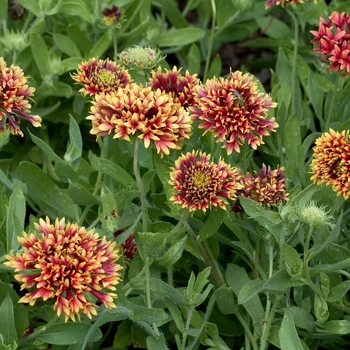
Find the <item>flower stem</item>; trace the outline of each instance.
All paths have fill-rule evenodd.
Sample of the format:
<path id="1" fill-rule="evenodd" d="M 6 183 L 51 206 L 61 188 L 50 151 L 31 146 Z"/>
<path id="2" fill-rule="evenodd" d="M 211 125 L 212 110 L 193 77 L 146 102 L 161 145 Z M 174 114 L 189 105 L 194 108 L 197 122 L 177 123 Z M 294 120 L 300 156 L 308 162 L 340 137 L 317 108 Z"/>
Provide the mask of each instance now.
<path id="1" fill-rule="evenodd" d="M 211 272 L 216 282 L 219 287 L 225 285 L 225 281 L 217 265 L 214 261 L 213 257 L 209 255 L 204 246 L 198 240 L 195 234 L 192 229 L 187 222 L 183 222 L 189 234 L 192 238 L 197 246 L 200 252 L 201 256 L 203 260 L 207 265 L 211 267 Z"/>
<path id="2" fill-rule="evenodd" d="M 260 350 L 265 350 L 267 347 L 268 343 L 268 339 L 272 324 L 273 319 L 278 306 L 280 300 L 283 295 L 284 294 L 277 295 L 272 306 L 271 311 L 270 313 L 263 332 L 262 337 L 260 348 Z"/>
<path id="3" fill-rule="evenodd" d="M 335 101 L 336 93 L 337 95 L 340 83 L 340 75 L 339 72 L 336 76 L 335 86 L 334 87 L 330 104 L 328 111 L 327 117 L 325 123 L 325 131 L 328 131 L 332 117 L 333 113 L 333 109 Z"/>
<path id="4" fill-rule="evenodd" d="M 138 163 L 139 146 L 140 140 L 136 138 L 134 146 L 134 150 L 133 169 L 136 181 L 137 184 L 140 191 L 140 197 L 142 214 L 142 218 L 143 232 L 147 232 L 147 219 L 148 221 L 147 214 L 147 206 L 146 195 L 143 182 L 140 173 Z"/>
<path id="5" fill-rule="evenodd" d="M 294 26 L 294 46 L 293 53 L 292 66 L 291 87 L 291 97 L 292 115 L 296 115 L 296 107 L 297 95 L 296 91 L 297 77 L 297 64 L 298 50 L 299 32 L 297 19 L 293 12 L 287 8 L 286 9 L 287 13 L 289 14 L 292 19 Z"/>
<path id="6" fill-rule="evenodd" d="M 182 340 L 181 349 L 181 350 L 185 350 L 187 338 L 188 332 L 189 331 L 192 318 L 194 310 L 194 306 L 192 305 L 190 305 L 187 312 L 187 316 L 186 323 Z"/>
<path id="7" fill-rule="evenodd" d="M 245 331 L 246 336 L 247 335 L 250 342 L 251 343 L 254 350 L 258 350 L 258 346 L 256 340 L 249 327 L 245 320 L 241 314 L 238 309 L 237 310 L 235 313 L 235 315 L 243 327 Z"/>
<path id="8" fill-rule="evenodd" d="M 208 47 L 206 60 L 203 78 L 203 82 L 207 81 L 207 77 L 209 69 L 210 60 L 212 52 L 213 43 L 214 39 L 214 35 L 216 20 L 216 8 L 215 1 L 213 0 L 211 0 L 212 11 L 213 13 L 211 27 L 210 32 L 210 36 L 208 42 Z"/>

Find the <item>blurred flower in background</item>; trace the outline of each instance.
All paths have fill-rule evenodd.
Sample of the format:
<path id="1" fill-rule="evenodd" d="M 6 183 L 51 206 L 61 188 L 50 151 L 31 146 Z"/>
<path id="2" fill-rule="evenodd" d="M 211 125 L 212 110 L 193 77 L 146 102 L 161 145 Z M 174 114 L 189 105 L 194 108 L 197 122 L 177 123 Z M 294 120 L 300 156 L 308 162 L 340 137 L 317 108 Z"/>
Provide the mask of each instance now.
<path id="1" fill-rule="evenodd" d="M 350 198 L 350 148 L 349 131 L 338 132 L 331 129 L 329 130 L 331 131 L 323 133 L 320 137 L 316 139 L 315 144 L 313 158 L 311 164 L 311 180 L 318 184 L 323 184 L 330 185 L 335 192 L 346 199 Z"/>
<path id="2" fill-rule="evenodd" d="M 55 299 L 54 308 L 59 316 L 63 314 L 66 321 L 71 318 L 74 322 L 76 316 L 80 319 L 80 310 L 90 318 L 97 314 L 96 305 L 87 298 L 87 294 L 91 294 L 108 308 L 116 308 L 113 299 L 117 298 L 117 294 L 109 291 L 116 291 L 115 287 L 120 281 L 120 271 L 123 267 L 115 262 L 121 257 L 115 242 L 110 242 L 104 237 L 100 238 L 98 234 L 91 230 L 87 231 L 84 227 L 79 227 L 75 224 L 66 223 L 64 218 L 60 220 L 56 219 L 54 224 L 50 224 L 50 219 L 46 217 L 46 221 L 40 218 L 39 223 L 33 223 L 37 232 L 28 234 L 24 231 L 22 236 L 17 239 L 23 247 L 23 253 L 11 254 L 5 256 L 8 261 L 4 264 L 16 269 L 15 279 L 22 283 L 21 289 L 34 289 L 22 297 L 18 302 L 33 304 L 39 299 Z"/>
<path id="3" fill-rule="evenodd" d="M 344 76 L 350 73 L 350 15 L 344 12 L 340 13 L 335 10 L 329 17 L 328 21 L 320 17 L 319 27 L 318 31 L 311 31 L 311 34 L 315 37 L 311 42 L 315 44 L 314 51 L 323 55 L 323 59 L 329 64 L 329 71 L 341 71 Z"/>
<path id="4" fill-rule="evenodd" d="M 3 133 L 7 129 L 9 129 L 11 133 L 23 136 L 23 134 L 20 128 L 20 120 L 23 119 L 27 120 L 35 127 L 41 127 L 41 118 L 37 115 L 30 115 L 31 104 L 27 101 L 33 94 L 36 88 L 27 86 L 27 80 L 21 68 L 14 65 L 8 66 L 2 57 L 0 57 L 0 133 Z"/>
<path id="5" fill-rule="evenodd" d="M 107 8 L 103 9 L 102 13 L 103 19 L 103 23 L 108 27 L 112 27 L 116 26 L 120 22 L 121 14 L 121 13 L 118 7 L 114 5 L 110 8 Z"/>
<path id="6" fill-rule="evenodd" d="M 301 0 L 267 0 L 265 4 L 265 8 L 268 8 L 277 5 L 282 5 L 282 7 L 286 5 L 289 5 L 298 3 L 302 3 L 305 1 Z M 318 1 L 316 0 L 306 0 L 306 2 L 310 2 L 312 1 L 316 3 Z"/>

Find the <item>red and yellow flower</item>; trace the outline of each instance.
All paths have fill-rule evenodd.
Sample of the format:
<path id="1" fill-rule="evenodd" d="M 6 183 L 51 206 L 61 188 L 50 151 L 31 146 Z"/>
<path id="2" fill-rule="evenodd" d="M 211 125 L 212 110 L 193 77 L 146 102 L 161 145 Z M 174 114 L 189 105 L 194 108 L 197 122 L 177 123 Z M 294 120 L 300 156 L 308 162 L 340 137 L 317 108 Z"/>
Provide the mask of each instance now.
<path id="1" fill-rule="evenodd" d="M 189 107 L 190 113 L 194 119 L 200 121 L 199 128 L 204 129 L 204 133 L 210 132 L 217 138 L 217 142 L 223 142 L 229 155 L 234 150 L 240 153 L 240 146 L 246 141 L 254 150 L 258 146 L 263 143 L 262 137 L 269 135 L 269 131 L 274 131 L 278 126 L 273 117 L 267 120 L 268 109 L 278 106 L 273 102 L 268 94 L 264 94 L 258 91 L 258 87 L 251 74 L 243 74 L 239 71 L 234 71 L 226 78 L 221 77 L 208 80 L 204 85 L 199 85 L 194 97 L 195 101 L 194 105 Z"/>
<path id="2" fill-rule="evenodd" d="M 234 199 L 238 190 L 243 186 L 240 183 L 241 176 L 239 170 L 227 164 L 221 159 L 216 163 L 210 161 L 210 155 L 197 151 L 193 151 L 179 157 L 175 162 L 175 166 L 171 171 L 169 183 L 174 188 L 175 194 L 169 199 L 175 203 L 182 205 L 183 208 L 187 208 L 191 211 L 200 210 L 204 211 L 211 206 L 217 206 L 225 209 L 228 199 Z"/>
<path id="3" fill-rule="evenodd" d="M 167 70 L 163 73 L 160 66 L 157 71 L 153 71 L 150 81 L 150 84 L 153 90 L 159 89 L 166 92 L 171 94 L 175 102 L 179 102 L 183 106 L 186 108 L 190 105 L 194 105 L 194 97 L 196 89 L 200 82 L 196 74 L 191 75 L 187 70 L 183 76 L 181 73 L 181 67 L 179 70 L 175 65 L 172 70 Z"/>
<path id="4" fill-rule="evenodd" d="M 93 58 L 78 65 L 77 73 L 73 74 L 72 77 L 76 82 L 84 86 L 79 90 L 84 96 L 88 95 L 92 96 L 101 93 L 109 93 L 116 90 L 120 87 L 124 88 L 126 86 L 132 81 L 130 74 L 123 67 L 108 59 L 104 60 Z"/>
<path id="5" fill-rule="evenodd" d="M 239 192 L 240 196 L 252 199 L 262 205 L 271 206 L 276 206 L 283 200 L 288 200 L 288 194 L 286 191 L 285 177 L 283 173 L 284 168 L 282 167 L 272 170 L 264 164 L 263 165 L 260 171 L 254 171 L 253 176 L 249 171 L 246 175 L 242 176 L 241 182 L 243 187 Z"/>
<path id="6" fill-rule="evenodd" d="M 179 103 L 175 103 L 172 97 L 165 92 L 158 89 L 154 91 L 149 87 L 145 87 L 134 84 L 129 84 L 124 88 L 120 88 L 112 93 L 96 95 L 91 108 L 91 115 L 87 117 L 92 123 L 92 127 L 91 134 L 102 136 L 113 135 L 114 138 L 121 138 L 130 141 L 132 136 L 134 135 L 142 139 L 146 148 L 153 143 L 160 155 L 169 154 L 169 149 L 179 149 L 181 141 L 189 138 L 192 132 L 191 124 L 192 120 L 188 114 Z"/>
<path id="7" fill-rule="evenodd" d="M 289 5 L 298 3 L 302 3 L 305 1 L 301 0 L 267 0 L 265 4 L 265 8 L 268 8 L 277 5 L 282 5 L 282 7 L 286 5 Z M 305 0 L 308 2 L 312 1 L 316 3 L 318 1 L 316 0 Z"/>
<path id="8" fill-rule="evenodd" d="M 329 17 L 328 21 L 320 17 L 319 27 L 318 31 L 310 31 L 315 38 L 311 42 L 315 44 L 314 51 L 320 53 L 329 65 L 329 71 L 342 71 L 344 76 L 350 73 L 350 15 L 345 12 L 341 13 L 334 11 Z"/>
<path id="9" fill-rule="evenodd" d="M 20 129 L 20 120 L 23 119 L 27 120 L 35 127 L 40 127 L 42 119 L 37 115 L 30 115 L 31 104 L 28 101 L 33 95 L 35 88 L 27 85 L 27 80 L 21 68 L 14 65 L 8 66 L 2 57 L 0 57 L 0 133 L 3 133 L 7 128 L 13 134 L 24 135 Z"/>
<path id="10" fill-rule="evenodd" d="M 349 131 L 337 132 L 330 128 L 330 131 L 322 134 L 315 142 L 313 158 L 311 164 L 311 180 L 318 184 L 325 184 L 331 186 L 334 191 L 340 196 L 342 196 L 346 199 L 350 198 L 350 148 Z"/>
<path id="11" fill-rule="evenodd" d="M 23 252 L 19 253 L 6 255 L 5 265 L 15 268 L 15 279 L 22 284 L 21 289 L 33 289 L 18 301 L 32 305 L 39 299 L 47 300 L 54 299 L 54 308 L 59 316 L 63 314 L 66 321 L 71 318 L 74 322 L 76 316 L 80 319 L 80 311 L 90 317 L 97 314 L 95 305 L 87 295 L 93 296 L 108 308 L 116 308 L 113 299 L 117 298 L 117 294 L 110 292 L 116 290 L 115 286 L 120 282 L 120 271 L 123 267 L 115 262 L 121 257 L 115 242 L 110 242 L 104 237 L 100 238 L 98 234 L 91 230 L 87 231 L 84 227 L 79 227 L 73 223 L 66 223 L 64 218 L 52 224 L 49 218 L 41 219 L 34 225 L 37 232 L 28 234 L 24 231 L 22 236 L 17 239 L 23 247 Z"/>

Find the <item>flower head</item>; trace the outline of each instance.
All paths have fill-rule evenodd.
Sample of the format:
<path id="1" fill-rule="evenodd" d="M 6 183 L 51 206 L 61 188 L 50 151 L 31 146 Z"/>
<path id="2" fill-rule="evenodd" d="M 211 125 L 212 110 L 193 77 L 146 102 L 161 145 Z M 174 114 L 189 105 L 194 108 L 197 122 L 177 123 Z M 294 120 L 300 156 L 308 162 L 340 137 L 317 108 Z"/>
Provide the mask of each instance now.
<path id="1" fill-rule="evenodd" d="M 35 127 L 41 126 L 41 118 L 37 115 L 30 115 L 31 104 L 27 101 L 33 94 L 36 88 L 32 87 L 28 87 L 26 78 L 21 68 L 13 65 L 8 68 L 6 63 L 2 57 L 0 57 L 0 133 L 4 132 L 5 129 L 9 129 L 12 134 L 17 134 L 23 136 L 23 134 L 20 128 L 20 119 L 28 120 Z"/>
<path id="2" fill-rule="evenodd" d="M 46 221 L 40 219 L 39 223 L 34 223 L 36 232 L 28 234 L 24 231 L 22 237 L 17 238 L 23 247 L 23 253 L 6 255 L 7 261 L 5 265 L 15 268 L 15 272 L 20 272 L 15 275 L 15 279 L 22 283 L 21 289 L 34 289 L 22 297 L 19 302 L 34 304 L 40 298 L 44 300 L 55 299 L 54 307 L 58 315 L 64 314 L 66 322 L 70 317 L 74 322 L 76 315 L 80 319 L 79 311 L 84 312 L 90 319 L 92 314 L 96 315 L 96 305 L 86 298 L 89 293 L 98 299 L 108 308 L 116 308 L 113 299 L 118 296 L 110 291 L 115 291 L 115 285 L 119 284 L 121 266 L 116 263 L 120 256 L 115 244 L 108 241 L 105 237 L 101 238 L 92 230 L 87 231 L 83 226 L 79 228 L 76 224 L 66 223 L 64 218 L 60 220 L 56 219 L 54 224 L 50 224 L 50 219 L 46 217 Z"/>
<path id="3" fill-rule="evenodd" d="M 172 70 L 167 70 L 163 74 L 160 66 L 157 71 L 153 71 L 150 81 L 150 84 L 153 90 L 160 89 L 169 93 L 173 96 L 174 100 L 179 103 L 186 108 L 190 105 L 194 105 L 194 97 L 196 88 L 199 84 L 199 80 L 196 74 L 190 75 L 187 70 L 183 76 L 181 73 L 181 67 L 179 70 L 175 65 Z"/>
<path id="4" fill-rule="evenodd" d="M 190 106 L 189 110 L 195 120 L 201 121 L 199 128 L 212 132 L 217 138 L 219 142 L 224 142 L 223 147 L 227 147 L 227 153 L 230 154 L 234 150 L 240 153 L 240 147 L 246 140 L 253 149 L 263 143 L 262 138 L 264 136 L 269 135 L 269 131 L 275 131 L 278 125 L 273 118 L 267 120 L 268 109 L 278 106 L 271 99 L 269 95 L 258 92 L 257 84 L 251 75 L 237 71 L 230 74 L 226 79 L 222 77 L 210 79 L 203 85 L 197 86 L 197 91 L 194 97 L 195 101 L 194 106 Z"/>
<path id="5" fill-rule="evenodd" d="M 330 221 L 333 217 L 330 215 L 328 215 L 329 211 L 327 213 L 325 206 L 317 206 L 315 202 L 311 201 L 307 204 L 302 204 L 298 206 L 296 211 L 298 216 L 301 221 L 311 226 L 320 227 L 326 224 L 331 225 Z"/>
<path id="6" fill-rule="evenodd" d="M 259 172 L 254 171 L 254 175 L 248 173 L 242 177 L 241 182 L 243 186 L 242 190 L 239 191 L 239 195 L 243 197 L 250 198 L 262 205 L 271 206 L 276 206 L 283 200 L 288 200 L 288 193 L 286 192 L 285 177 L 283 173 L 284 168 L 282 167 L 272 170 L 264 164 Z"/>
<path id="7" fill-rule="evenodd" d="M 173 187 L 176 192 L 170 199 L 174 202 L 191 211 L 199 209 L 204 211 L 211 206 L 218 206 L 224 209 L 228 199 L 235 199 L 237 190 L 241 188 L 240 180 L 241 176 L 237 168 L 233 168 L 220 159 L 218 163 L 210 162 L 210 155 L 196 151 L 192 151 L 178 158 L 175 163 L 175 167 L 171 169 L 170 180 L 169 182 Z"/>
<path id="8" fill-rule="evenodd" d="M 282 7 L 286 5 L 294 4 L 298 3 L 302 3 L 305 1 L 301 0 L 267 0 L 265 4 L 265 8 L 268 8 L 277 5 L 282 5 Z M 306 0 L 308 3 L 308 1 L 312 1 L 316 3 L 318 1 L 316 0 Z"/>
<path id="9" fill-rule="evenodd" d="M 118 56 L 120 62 L 129 69 L 144 70 L 148 69 L 149 70 L 154 68 L 164 57 L 159 50 L 149 47 L 145 47 L 135 46 L 125 50 L 121 52 Z"/>
<path id="10" fill-rule="evenodd" d="M 340 196 L 342 195 L 347 200 L 350 196 L 350 148 L 349 131 L 338 132 L 330 129 L 329 133 L 327 132 L 323 133 L 315 142 L 313 158 L 311 165 L 311 180 L 318 184 L 326 184 L 331 186 L 333 190 Z"/>
<path id="11" fill-rule="evenodd" d="M 346 12 L 341 13 L 334 11 L 329 17 L 328 21 L 320 17 L 319 27 L 318 31 L 310 31 L 315 38 L 311 42 L 315 44 L 314 51 L 322 54 L 324 59 L 329 65 L 329 71 L 342 71 L 344 76 L 350 73 L 350 16 Z"/>
<path id="12" fill-rule="evenodd" d="M 121 13 L 118 7 L 114 5 L 110 8 L 107 8 L 103 9 L 102 13 L 103 17 L 103 21 L 104 23 L 107 27 L 111 27 L 115 26 L 119 23 L 121 15 Z"/>
<path id="13" fill-rule="evenodd" d="M 73 74 L 72 78 L 84 86 L 78 91 L 86 95 L 94 95 L 100 93 L 109 93 L 116 90 L 120 87 L 123 88 L 132 81 L 130 74 L 125 69 L 108 59 L 104 60 L 93 58 L 88 61 L 86 61 L 79 65 L 77 73 Z"/>
<path id="14" fill-rule="evenodd" d="M 131 233 L 131 234 L 121 245 L 124 255 L 125 258 L 132 258 L 137 251 L 138 250 L 137 247 L 136 242 L 134 237 L 134 233 Z M 126 231 L 122 229 L 115 232 L 114 231 L 114 236 L 117 237 L 124 233 Z"/>
<path id="15" fill-rule="evenodd" d="M 168 94 L 160 90 L 153 91 L 150 87 L 145 87 L 134 84 L 130 84 L 123 89 L 121 88 L 112 93 L 96 95 L 91 108 L 91 115 L 86 118 L 92 121 L 93 128 L 90 132 L 98 136 L 106 136 L 113 133 L 114 138 L 121 138 L 130 141 L 130 136 L 135 135 L 143 140 L 145 147 L 148 148 L 151 142 L 154 144 L 159 154 L 169 154 L 169 149 L 179 149 L 181 141 L 189 138 L 192 132 L 191 126 L 192 120 L 182 106 L 174 102 L 172 97 Z"/>

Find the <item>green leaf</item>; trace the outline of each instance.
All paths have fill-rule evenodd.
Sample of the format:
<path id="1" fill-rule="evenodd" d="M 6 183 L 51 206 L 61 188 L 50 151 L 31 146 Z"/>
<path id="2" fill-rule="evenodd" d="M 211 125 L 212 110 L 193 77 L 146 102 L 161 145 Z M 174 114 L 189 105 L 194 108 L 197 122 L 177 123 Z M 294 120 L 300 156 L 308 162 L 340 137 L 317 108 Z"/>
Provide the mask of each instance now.
<path id="1" fill-rule="evenodd" d="M 33 193 L 34 198 L 38 198 L 45 203 L 51 207 L 56 209 L 64 215 L 72 219 L 77 220 L 79 216 L 78 212 L 78 208 L 69 196 L 56 186 L 56 184 L 37 166 L 29 162 L 21 162 L 20 165 L 20 172 L 26 184 Z"/>
<path id="2" fill-rule="evenodd" d="M 223 218 L 226 211 L 220 208 L 214 208 L 209 217 L 206 221 L 203 228 L 199 231 L 198 235 L 199 237 L 198 241 L 202 241 L 206 240 L 212 236 L 212 235 L 216 234 L 218 230 L 222 223 Z"/>
<path id="3" fill-rule="evenodd" d="M 218 55 L 216 55 L 214 59 L 212 61 L 209 68 L 207 76 L 207 79 L 211 79 L 215 77 L 217 77 L 217 78 L 221 76 L 222 66 L 221 57 Z"/>
<path id="4" fill-rule="evenodd" d="M 90 13 L 88 7 L 83 0 L 64 0 L 60 9 L 60 13 L 62 13 L 66 15 L 75 16 L 81 16 L 87 13 Z"/>
<path id="5" fill-rule="evenodd" d="M 174 29 L 163 34 L 158 38 L 157 43 L 159 47 L 182 46 L 195 42 L 204 36 L 205 32 L 202 29 L 193 27 L 188 27 L 186 28 L 178 29 Z"/>
<path id="6" fill-rule="evenodd" d="M 113 178 L 120 183 L 125 186 L 127 186 L 132 185 L 136 187 L 136 181 L 122 168 L 110 160 L 106 159 L 97 158 L 97 161 L 101 170 L 106 174 Z"/>
<path id="7" fill-rule="evenodd" d="M 25 330 L 29 325 L 28 315 L 27 308 L 22 304 L 18 302 L 19 298 L 18 296 L 11 286 L 3 282 L 0 282 L 0 304 L 2 304 L 4 300 L 8 297 L 10 297 L 12 301 L 12 307 L 15 326 L 14 328 L 17 333 L 16 339 L 20 338 Z M 3 333 L 3 328 L 1 327 L 6 327 L 6 322 L 2 321 L 6 319 L 7 316 L 1 315 L 0 329 L 0 333 Z"/>
<path id="8" fill-rule="evenodd" d="M 254 279 L 256 280 L 252 280 L 248 281 L 245 285 L 243 285 L 239 292 L 238 297 L 238 302 L 239 304 L 243 304 L 247 302 L 252 299 L 255 295 L 261 291 L 264 283 L 264 281 L 262 280 Z"/>
<path id="9" fill-rule="evenodd" d="M 45 42 L 42 36 L 36 33 L 31 33 L 30 38 L 30 46 L 34 60 L 35 61 L 40 73 L 42 79 L 45 79 L 46 76 L 51 74 L 50 63 L 49 51 L 48 50 Z"/>
<path id="10" fill-rule="evenodd" d="M 70 115 L 69 134 L 69 145 L 66 152 L 64 156 L 64 160 L 71 164 L 73 164 L 81 157 L 82 153 L 83 144 L 82 141 L 82 137 L 80 131 L 79 126 L 74 118 Z"/>
<path id="11" fill-rule="evenodd" d="M 283 256 L 284 262 L 286 269 L 287 273 L 294 279 L 300 279 L 302 274 L 303 267 L 303 263 L 297 251 L 292 247 L 286 244 L 282 244 L 281 249 L 281 253 Z"/>
<path id="12" fill-rule="evenodd" d="M 147 345 L 147 349 L 158 350 L 168 350 L 168 348 L 166 344 L 165 339 L 163 334 L 161 334 L 157 337 L 159 338 L 152 337 L 154 336 L 149 336 L 146 340 Z"/>
<path id="13" fill-rule="evenodd" d="M 80 57 L 71 57 L 61 61 L 62 67 L 62 73 L 69 72 L 67 71 L 77 70 L 79 64 L 80 65 L 82 62 L 82 58 Z"/>
<path id="14" fill-rule="evenodd" d="M 59 162 L 63 161 L 52 149 L 49 145 L 48 145 L 41 139 L 33 134 L 28 130 L 30 136 L 32 140 L 44 153 L 50 157 L 50 160 L 57 161 L 55 162 Z"/>
<path id="15" fill-rule="evenodd" d="M 98 200 L 92 195 L 90 190 L 85 188 L 79 184 L 73 183 L 70 182 L 68 188 L 63 192 L 66 192 L 73 201 L 74 203 L 78 205 L 91 206 L 97 204 L 98 204 Z"/>
<path id="16" fill-rule="evenodd" d="M 18 339 L 16 332 L 15 321 L 14 316 L 13 303 L 11 298 L 8 294 L 0 305 L 0 320 L 1 318 L 0 327 L 0 335 L 2 335 L 4 343 L 8 345 L 13 343 L 13 341 L 17 341 Z"/>
<path id="17" fill-rule="evenodd" d="M 7 212 L 6 228 L 7 244 L 7 252 L 10 252 L 12 250 L 16 251 L 18 249 L 19 245 L 17 238 L 17 236 L 21 236 L 22 232 L 24 228 L 24 223 L 26 211 L 26 203 L 25 198 L 23 194 L 21 186 L 18 184 L 15 189 L 11 195 Z"/>
<path id="18" fill-rule="evenodd" d="M 312 73 L 310 73 L 307 83 L 307 90 L 308 96 L 315 112 L 315 113 L 319 120 L 322 120 L 323 116 L 323 107 L 324 95 L 321 89 L 321 92 L 320 90 L 320 86 L 321 86 L 318 81 L 316 74 Z"/>
<path id="19" fill-rule="evenodd" d="M 37 336 L 37 339 L 50 344 L 57 345 L 67 345 L 81 343 L 83 342 L 86 334 L 89 330 L 92 324 L 84 323 L 77 323 L 69 322 L 67 323 L 58 323 L 53 325 L 46 330 L 42 333 Z M 90 342 L 96 342 L 100 340 L 102 336 L 101 330 L 96 329 L 89 339 Z"/>
<path id="20" fill-rule="evenodd" d="M 175 264 L 181 257 L 186 244 L 187 236 L 185 236 L 170 247 L 164 255 L 158 259 L 157 259 L 159 264 L 165 267 L 169 267 Z"/>
<path id="21" fill-rule="evenodd" d="M 320 328 L 324 329 L 328 331 L 332 334 L 349 334 L 350 332 L 350 321 L 346 320 L 333 320 L 331 321 L 327 321 L 320 325 L 319 324 Z"/>
<path id="22" fill-rule="evenodd" d="M 280 342 L 281 350 L 302 350 L 304 349 L 301 343 L 295 327 L 294 321 L 291 313 L 286 309 L 284 311 L 284 315 L 279 332 L 279 338 Z"/>
<path id="23" fill-rule="evenodd" d="M 172 300 L 171 299 L 166 297 L 165 299 L 165 303 L 178 329 L 182 334 L 184 330 L 184 324 L 182 316 L 177 304 Z"/>
<path id="24" fill-rule="evenodd" d="M 19 4 L 20 4 L 30 12 L 31 12 L 37 17 L 41 17 L 42 14 L 37 1 L 27 0 L 18 0 Z"/>
<path id="25" fill-rule="evenodd" d="M 244 285 L 251 281 L 247 273 L 244 268 L 238 266 L 233 264 L 228 264 L 225 275 L 226 276 L 227 284 L 230 286 L 237 297 Z M 261 336 L 262 329 L 262 325 L 261 321 L 264 317 L 264 310 L 261 303 L 260 298 L 255 294 L 248 302 L 242 304 L 252 319 L 252 321 L 256 326 L 256 330 Z"/>
<path id="26" fill-rule="evenodd" d="M 315 329 L 314 318 L 311 314 L 311 313 L 302 308 L 294 306 L 290 307 L 284 309 L 289 312 L 292 316 L 296 327 L 306 329 L 308 332 L 313 333 Z"/>
<path id="27" fill-rule="evenodd" d="M 81 55 L 80 51 L 79 50 L 72 39 L 65 35 L 57 33 L 53 35 L 53 38 L 54 42 L 58 48 L 59 49 L 70 57 L 80 57 Z"/>
<path id="28" fill-rule="evenodd" d="M 92 49 L 89 54 L 88 57 L 95 57 L 97 58 L 101 57 L 104 53 L 110 46 L 112 42 L 112 31 L 108 30 L 105 31 L 105 32 L 97 42 Z"/>
<path id="29" fill-rule="evenodd" d="M 226 286 L 222 286 L 214 292 L 214 293 L 218 308 L 224 315 L 230 314 L 234 314 L 235 313 L 237 308 L 237 304 L 234 299 L 234 295 L 232 289 L 232 288 Z"/>
<path id="30" fill-rule="evenodd" d="M 350 281 L 348 280 L 337 285 L 330 289 L 329 295 L 327 296 L 326 300 L 330 302 L 337 302 L 341 300 L 350 289 Z"/>
<path id="31" fill-rule="evenodd" d="M 193 43 L 190 47 L 187 57 L 187 67 L 188 71 L 192 74 L 198 74 L 200 70 L 200 53 L 198 48 L 196 44 Z"/>

